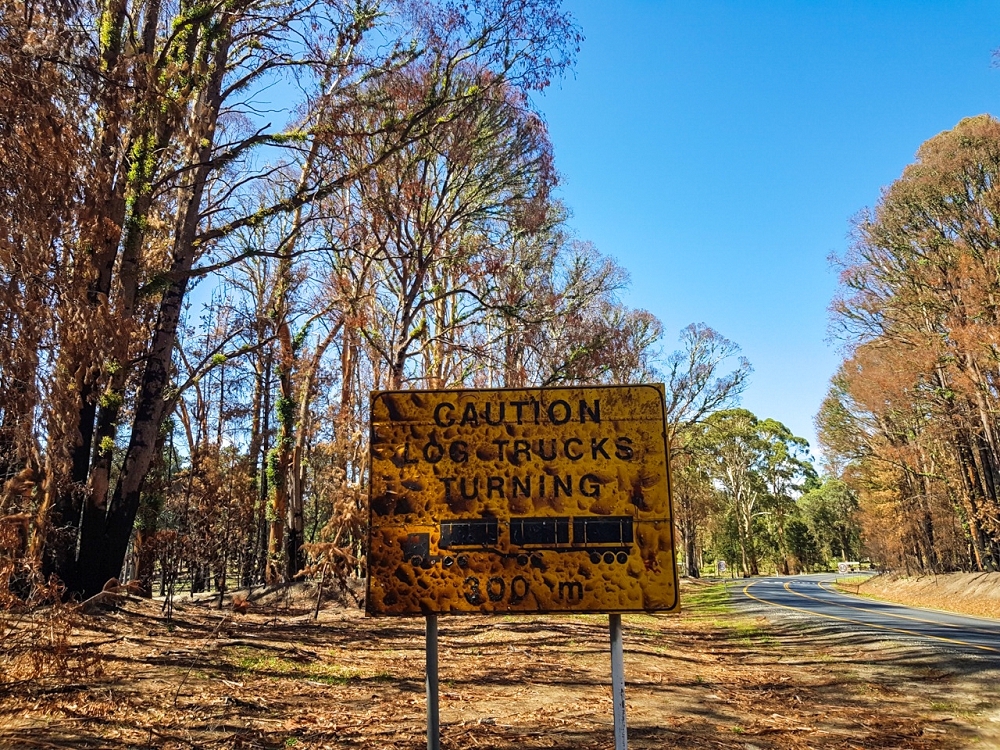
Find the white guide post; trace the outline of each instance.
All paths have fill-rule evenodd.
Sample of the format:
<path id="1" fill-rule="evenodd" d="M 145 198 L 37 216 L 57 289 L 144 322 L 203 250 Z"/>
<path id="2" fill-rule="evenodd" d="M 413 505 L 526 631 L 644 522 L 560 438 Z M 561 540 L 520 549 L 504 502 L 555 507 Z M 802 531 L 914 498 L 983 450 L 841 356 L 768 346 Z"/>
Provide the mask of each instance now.
<path id="1" fill-rule="evenodd" d="M 439 721 L 438 676 L 438 630 L 437 615 L 426 615 L 426 690 L 427 712 L 427 750 L 440 750 Z"/>
<path id="2" fill-rule="evenodd" d="M 627 738 L 623 647 L 621 614 L 609 614 L 610 629 L 612 680 L 612 694 L 614 709 L 614 730 L 615 750 L 627 750 Z"/>

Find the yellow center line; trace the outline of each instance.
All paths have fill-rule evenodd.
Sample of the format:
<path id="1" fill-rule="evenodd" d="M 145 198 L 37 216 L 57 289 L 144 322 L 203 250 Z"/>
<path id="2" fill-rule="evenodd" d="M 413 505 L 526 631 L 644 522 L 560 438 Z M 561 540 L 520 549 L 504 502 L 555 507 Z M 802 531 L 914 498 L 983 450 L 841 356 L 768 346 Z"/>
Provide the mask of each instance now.
<path id="1" fill-rule="evenodd" d="M 882 614 L 886 616 L 935 624 L 941 626 L 958 628 L 969 631 L 977 632 L 1000 637 L 1000 629 L 995 629 L 991 630 L 974 627 L 942 622 L 905 615 L 890 613 L 883 613 L 876 610 L 867 609 L 858 606 L 837 602 L 837 605 L 872 613 Z M 855 596 L 835 589 L 831 589 L 823 584 L 831 582 L 829 581 L 818 581 L 817 584 L 823 591 L 851 599 Z M 918 608 L 927 611 L 935 611 L 945 615 L 966 616 L 959 613 L 950 612 L 943 610 L 929 610 L 926 608 Z M 801 596 L 808 596 L 796 591 L 791 592 Z M 886 602 L 889 604 L 895 604 L 892 602 Z M 986 619 L 984 618 L 974 618 L 977 619 Z"/>
<path id="2" fill-rule="evenodd" d="M 895 632 L 917 637 L 933 639 L 950 643 L 992 652 L 1000 653 L 1000 649 L 948 638 L 921 633 L 914 631 L 871 623 L 837 616 L 775 602 L 760 598 L 750 593 L 749 589 L 760 582 L 754 582 L 746 586 L 742 591 L 747 597 L 762 603 L 776 607 L 847 623 L 863 625 L 867 627 Z M 788 589 L 786 583 L 786 590 L 795 595 L 804 596 Z"/>

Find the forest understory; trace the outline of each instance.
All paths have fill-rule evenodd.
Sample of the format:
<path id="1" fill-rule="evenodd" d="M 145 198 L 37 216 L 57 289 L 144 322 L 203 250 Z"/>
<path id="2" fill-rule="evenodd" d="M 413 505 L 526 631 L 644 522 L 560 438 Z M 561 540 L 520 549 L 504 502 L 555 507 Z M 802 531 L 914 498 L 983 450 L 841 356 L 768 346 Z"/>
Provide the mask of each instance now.
<path id="1" fill-rule="evenodd" d="M 423 621 L 419 619 L 369 619 L 358 608 L 326 603 L 314 620 L 315 589 L 303 586 L 261 598 L 244 613 L 232 610 L 230 602 L 180 600 L 168 621 L 158 600 L 127 598 L 115 609 L 88 616 L 72 611 L 40 612 L 3 623 L 5 667 L 0 672 L 0 747 L 27 748 L 421 748 L 425 746 Z M 1000 747 L 1000 681 L 995 671 L 968 669 L 911 646 L 852 639 L 801 622 L 781 627 L 734 611 L 718 584 L 685 584 L 682 615 L 624 617 L 629 739 L 631 748 L 917 748 Z M 613 746 L 607 620 L 604 616 L 443 618 L 440 624 L 442 748 L 609 748 Z"/>

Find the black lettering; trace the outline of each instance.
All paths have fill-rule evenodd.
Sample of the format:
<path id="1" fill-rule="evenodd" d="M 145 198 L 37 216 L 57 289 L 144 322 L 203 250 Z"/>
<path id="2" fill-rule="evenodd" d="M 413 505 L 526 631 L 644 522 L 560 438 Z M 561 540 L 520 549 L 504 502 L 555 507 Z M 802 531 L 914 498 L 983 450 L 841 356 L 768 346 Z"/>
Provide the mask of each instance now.
<path id="1" fill-rule="evenodd" d="M 531 402 L 533 408 L 534 414 L 534 424 L 539 424 L 540 420 L 540 402 L 533 399 Z"/>
<path id="2" fill-rule="evenodd" d="M 487 481 L 487 499 L 491 499 L 495 490 L 501 499 L 505 499 L 504 488 L 504 481 L 502 477 L 490 476 Z"/>
<path id="3" fill-rule="evenodd" d="M 424 446 L 422 453 L 425 461 L 434 464 L 442 459 L 444 452 L 442 446 L 433 440 Z"/>
<path id="4" fill-rule="evenodd" d="M 595 398 L 593 409 L 590 408 L 585 400 L 580 400 L 579 405 L 580 409 L 579 410 L 580 422 L 585 423 L 588 416 L 594 423 L 601 423 L 600 410 L 600 400 Z"/>
<path id="5" fill-rule="evenodd" d="M 566 476 L 565 480 L 556 474 L 553 478 L 553 491 L 554 497 L 559 497 L 560 488 L 567 497 L 572 496 L 572 480 L 570 476 Z"/>
<path id="6" fill-rule="evenodd" d="M 523 455 L 529 462 L 531 457 L 530 445 L 529 441 L 521 439 L 513 440 L 513 459 L 512 463 L 516 464 L 520 464 L 520 456 Z"/>
<path id="7" fill-rule="evenodd" d="M 572 581 L 568 582 L 562 581 L 558 583 L 558 596 L 560 600 L 567 599 L 570 601 L 578 601 L 582 599 L 583 595 L 583 584 L 578 581 Z"/>
<path id="8" fill-rule="evenodd" d="M 441 402 L 434 408 L 434 420 L 437 425 L 443 427 L 448 427 L 455 424 L 454 416 L 448 415 L 448 421 L 443 421 L 441 415 L 444 410 L 454 411 L 455 407 L 453 404 L 446 402 Z"/>
<path id="9" fill-rule="evenodd" d="M 544 448 L 546 441 L 539 439 L 537 451 L 539 456 L 545 461 L 550 461 L 556 459 L 556 439 L 551 439 L 550 444 L 551 450 L 547 456 L 544 450 Z"/>
<path id="10" fill-rule="evenodd" d="M 474 426 L 478 426 L 478 416 L 475 404 L 471 402 L 465 406 L 460 423 L 460 426 L 470 425 Z"/>
<path id="11" fill-rule="evenodd" d="M 458 463 L 465 463 L 468 459 L 468 451 L 467 442 L 458 440 L 450 444 L 449 449 L 449 455 L 452 461 Z"/>
<path id="12" fill-rule="evenodd" d="M 452 496 L 451 493 L 451 484 L 455 481 L 455 477 L 441 477 L 440 480 L 445 486 L 445 499 L 450 500 Z"/>
<path id="13" fill-rule="evenodd" d="M 594 498 L 600 498 L 601 482 L 594 474 L 585 474 L 580 480 L 579 485 L 580 493 L 587 497 Z"/>
<path id="14" fill-rule="evenodd" d="M 569 421 L 571 417 L 571 407 L 566 401 L 560 400 L 556 400 L 549 405 L 547 411 L 550 423 L 557 425 L 562 425 Z M 561 417 L 556 417 L 557 407 L 563 411 Z"/>
<path id="15" fill-rule="evenodd" d="M 478 482 L 479 476 L 472 478 L 472 491 L 470 495 L 467 491 L 467 477 L 460 477 L 459 484 L 461 497 L 466 500 L 470 500 L 478 498 L 479 494 L 479 486 Z"/>
<path id="16" fill-rule="evenodd" d="M 498 446 L 497 456 L 497 460 L 502 463 L 504 462 L 505 458 L 505 449 L 509 442 L 508 440 L 494 440 L 493 444 Z"/>
<path id="17" fill-rule="evenodd" d="M 615 441 L 616 450 L 615 455 L 621 460 L 630 461 L 634 456 L 634 452 L 632 446 L 632 442 L 630 438 L 619 436 Z"/>
<path id="18" fill-rule="evenodd" d="M 516 499 L 520 493 L 525 497 L 530 497 L 531 491 L 531 480 L 530 476 L 525 478 L 523 481 L 517 476 L 511 476 L 512 486 L 512 498 Z"/>
<path id="19" fill-rule="evenodd" d="M 517 424 L 520 425 L 522 424 L 523 411 L 523 407 L 532 402 L 528 401 L 515 401 L 510 404 L 516 408 L 516 416 Z"/>
<path id="20" fill-rule="evenodd" d="M 582 441 L 578 438 L 571 438 L 564 441 L 564 452 L 567 458 L 573 461 L 580 460 L 583 456 L 582 450 L 578 453 L 571 453 L 570 448 L 570 444 L 575 444 L 582 448 Z"/>
<path id="21" fill-rule="evenodd" d="M 608 438 L 603 438 L 599 440 L 595 438 L 591 438 L 591 446 L 592 458 L 596 460 L 599 452 L 605 458 L 610 459 L 610 455 L 606 451 L 603 446 L 607 442 Z"/>
<path id="22" fill-rule="evenodd" d="M 488 403 L 486 405 L 483 414 L 486 423 L 492 426 L 498 426 L 505 420 L 505 403 L 501 402 L 498 407 L 500 413 L 495 421 L 492 418 L 491 408 L 492 404 Z"/>
<path id="23" fill-rule="evenodd" d="M 504 580 L 500 577 L 495 576 L 488 579 L 486 590 L 490 601 L 497 602 L 502 600 L 506 592 L 506 585 Z"/>
<path id="24" fill-rule="evenodd" d="M 523 600 L 527 595 L 529 591 L 529 585 L 524 576 L 518 575 L 511 580 L 509 603 L 516 604 Z"/>
<path id="25" fill-rule="evenodd" d="M 545 497 L 545 474 L 539 476 L 539 480 L 538 497 Z"/>
<path id="26" fill-rule="evenodd" d="M 464 592 L 464 597 L 468 603 L 475 605 L 481 604 L 483 601 L 479 579 L 474 576 L 470 576 L 464 579 L 464 584 L 471 590 Z"/>

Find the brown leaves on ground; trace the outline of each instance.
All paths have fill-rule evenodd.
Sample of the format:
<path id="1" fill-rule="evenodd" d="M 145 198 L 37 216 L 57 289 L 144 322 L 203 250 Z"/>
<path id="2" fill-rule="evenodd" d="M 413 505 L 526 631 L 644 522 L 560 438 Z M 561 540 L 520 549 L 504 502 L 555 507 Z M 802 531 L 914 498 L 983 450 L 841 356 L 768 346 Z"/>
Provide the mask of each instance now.
<path id="1" fill-rule="evenodd" d="M 306 596 L 281 610 L 256 607 L 246 614 L 190 603 L 177 607 L 173 621 L 163 619 L 156 601 L 128 599 L 123 610 L 94 618 L 77 618 L 68 639 L 100 660 L 102 670 L 0 684 L 0 747 L 330 748 L 425 748 L 424 651 L 422 619 L 366 619 L 355 609 L 324 610 L 315 622 Z M 625 616 L 625 633 L 629 739 L 631 748 L 916 748 L 960 747 L 972 731 L 947 712 L 955 706 L 932 703 L 937 691 L 956 700 L 958 684 L 945 673 L 907 672 L 892 649 L 863 648 L 834 639 L 817 647 L 777 642 L 763 622 L 722 614 L 687 613 L 676 617 Z M 444 618 L 440 621 L 442 747 L 448 750 L 475 748 L 613 748 L 607 618 L 600 616 Z M 907 681 L 924 683 L 916 694 Z"/>

